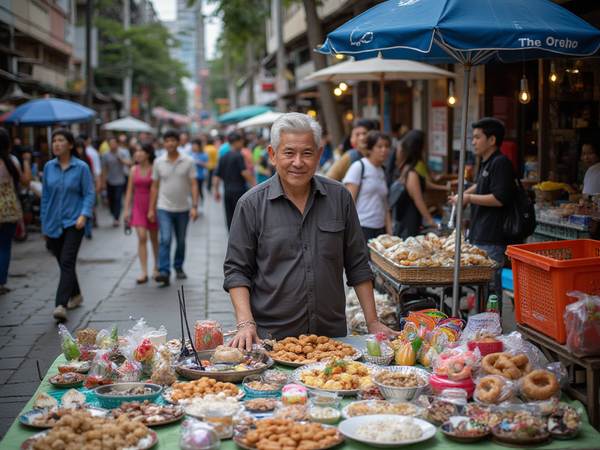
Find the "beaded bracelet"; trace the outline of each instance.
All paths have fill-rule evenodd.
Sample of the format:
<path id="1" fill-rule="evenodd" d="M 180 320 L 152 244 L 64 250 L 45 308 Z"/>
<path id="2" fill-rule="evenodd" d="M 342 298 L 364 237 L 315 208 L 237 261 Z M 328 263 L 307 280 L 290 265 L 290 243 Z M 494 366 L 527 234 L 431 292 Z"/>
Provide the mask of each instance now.
<path id="1" fill-rule="evenodd" d="M 239 330 L 241 328 L 247 325 L 254 325 L 256 328 L 256 323 L 252 321 L 244 321 L 239 323 L 236 328 Z"/>

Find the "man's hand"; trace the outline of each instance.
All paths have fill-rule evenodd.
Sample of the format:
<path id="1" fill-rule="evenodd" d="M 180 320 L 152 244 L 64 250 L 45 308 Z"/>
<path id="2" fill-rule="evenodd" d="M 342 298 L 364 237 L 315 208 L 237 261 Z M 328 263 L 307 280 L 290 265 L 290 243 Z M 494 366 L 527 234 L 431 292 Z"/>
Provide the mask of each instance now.
<path id="1" fill-rule="evenodd" d="M 219 189 L 215 189 L 214 197 L 217 202 L 221 200 L 221 196 L 218 190 Z"/>
<path id="2" fill-rule="evenodd" d="M 369 334 L 374 334 L 378 332 L 382 332 L 386 334 L 390 340 L 401 334 L 393 330 L 392 330 L 383 324 L 378 320 L 368 323 L 367 326 Z"/>
<path id="3" fill-rule="evenodd" d="M 156 220 L 155 211 L 152 209 L 151 208 L 148 212 L 147 217 L 149 221 L 149 222 L 154 223 Z"/>
<path id="4" fill-rule="evenodd" d="M 260 340 L 257 334 L 256 330 L 256 326 L 251 324 L 247 324 L 239 329 L 235 337 L 231 341 L 227 343 L 227 346 L 240 349 L 241 350 L 246 350 L 247 352 L 251 352 L 253 343 L 256 343 L 260 345 Z"/>
<path id="5" fill-rule="evenodd" d="M 86 217 L 82 215 L 80 216 L 79 216 L 76 222 L 75 226 L 77 230 L 80 230 L 84 228 L 86 223 L 87 217 Z"/>
<path id="6" fill-rule="evenodd" d="M 470 194 L 463 193 L 463 208 L 467 206 L 470 202 Z M 455 196 L 448 197 L 448 199 L 453 205 L 458 206 L 458 195 L 453 195 Z"/>
<path id="7" fill-rule="evenodd" d="M 189 213 L 189 218 L 191 218 L 194 222 L 197 220 L 198 216 L 198 212 L 196 208 L 192 207 L 192 208 Z"/>

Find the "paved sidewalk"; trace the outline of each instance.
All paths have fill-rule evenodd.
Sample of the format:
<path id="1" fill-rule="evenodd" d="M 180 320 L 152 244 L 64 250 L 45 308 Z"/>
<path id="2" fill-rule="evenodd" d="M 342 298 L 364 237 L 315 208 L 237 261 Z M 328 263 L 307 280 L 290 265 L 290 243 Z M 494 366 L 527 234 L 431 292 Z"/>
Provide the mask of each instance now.
<path id="1" fill-rule="evenodd" d="M 207 195 L 204 215 L 188 227 L 188 243 L 184 268 L 189 278 L 177 281 L 172 273 L 171 286 L 164 288 L 151 279 L 147 284 L 137 285 L 135 279 L 141 274 L 137 253 L 137 237 L 135 231 L 129 236 L 125 235 L 122 227 L 114 229 L 106 208 L 99 208 L 99 228 L 93 230 L 93 240 L 84 240 L 79 255 L 77 271 L 85 301 L 80 307 L 68 312 L 69 321 L 65 324 L 72 333 L 87 327 L 99 329 L 108 327 L 115 321 L 121 334 L 135 323 L 130 318 L 144 317 L 149 325 L 156 327 L 165 325 L 171 338 L 179 337 L 180 329 L 177 291 L 183 283 L 185 288 L 188 316 L 192 334 L 194 320 L 210 317 L 222 322 L 226 330 L 234 329 L 236 321 L 228 294 L 222 290 L 223 279 L 222 266 L 226 250 L 227 236 L 223 206 Z M 4 435 L 9 426 L 39 385 L 37 362 L 43 376 L 60 351 L 57 323 L 52 317 L 59 272 L 56 260 L 46 248 L 40 233 L 32 233 L 24 243 L 14 242 L 8 285 L 16 289 L 0 298 L 0 438 Z M 152 269 L 152 253 L 149 245 L 149 268 Z"/>

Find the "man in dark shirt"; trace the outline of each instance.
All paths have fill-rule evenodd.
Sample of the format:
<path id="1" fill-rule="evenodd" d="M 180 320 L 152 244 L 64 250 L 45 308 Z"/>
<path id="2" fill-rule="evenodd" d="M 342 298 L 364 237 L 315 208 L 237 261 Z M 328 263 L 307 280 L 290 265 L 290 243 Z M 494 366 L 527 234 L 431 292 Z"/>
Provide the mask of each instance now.
<path id="1" fill-rule="evenodd" d="M 231 227 L 231 223 L 237 203 L 240 198 L 247 190 L 247 185 L 254 185 L 254 180 L 247 168 L 243 157 L 241 151 L 244 145 L 244 138 L 236 132 L 233 132 L 228 135 L 228 140 L 231 148 L 221 157 L 213 175 L 213 185 L 215 189 L 215 200 L 220 201 L 219 183 L 222 179 L 224 183 L 224 202 L 226 214 L 228 231 Z"/>
<path id="2" fill-rule="evenodd" d="M 287 113 L 276 120 L 271 131 L 271 144 L 268 149 L 271 160 L 277 172 L 273 177 L 249 191 L 240 199 L 233 218 L 224 267 L 224 289 L 229 292 L 238 320 L 238 333 L 229 345 L 250 351 L 253 343 L 270 336 L 277 339 L 304 334 L 314 334 L 338 337 L 347 335 L 343 273 L 345 268 L 349 285 L 354 287 L 362 307 L 369 333 L 383 332 L 389 335 L 396 334 L 379 322 L 375 309 L 371 271 L 357 213 L 350 192 L 340 183 L 315 174 L 321 154 L 321 126 L 310 116 L 298 113 Z"/>
<path id="3" fill-rule="evenodd" d="M 486 251 L 491 259 L 497 262 L 498 266 L 491 281 L 491 288 L 498 295 L 500 312 L 502 312 L 502 271 L 507 244 L 503 231 L 505 215 L 503 206 L 510 202 L 515 192 L 515 183 L 516 175 L 515 170 L 510 160 L 500 152 L 499 148 L 502 144 L 505 131 L 504 125 L 500 120 L 493 118 L 484 118 L 472 124 L 473 132 L 473 139 L 472 143 L 475 155 L 482 158 L 478 174 L 477 184 L 464 191 L 463 205 L 471 204 L 470 241 L 480 248 Z M 458 204 L 458 198 L 455 196 L 450 199 L 453 204 Z"/>

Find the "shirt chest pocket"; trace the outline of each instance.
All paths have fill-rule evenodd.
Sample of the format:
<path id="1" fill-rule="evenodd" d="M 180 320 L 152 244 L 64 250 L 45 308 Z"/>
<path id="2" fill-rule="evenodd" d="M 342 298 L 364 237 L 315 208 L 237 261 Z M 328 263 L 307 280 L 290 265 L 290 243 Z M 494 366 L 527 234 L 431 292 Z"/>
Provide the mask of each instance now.
<path id="1" fill-rule="evenodd" d="M 328 259 L 335 259 L 341 257 L 343 253 L 344 235 L 345 225 L 344 221 L 318 221 L 318 243 L 321 256 Z"/>
<path id="2" fill-rule="evenodd" d="M 276 255 L 276 257 L 283 260 L 296 259 L 301 252 L 299 246 L 299 238 L 297 237 L 298 231 L 293 227 L 283 226 L 281 227 L 268 229 L 263 232 L 260 239 L 259 250 L 265 251 L 265 257 L 268 255 Z"/>

